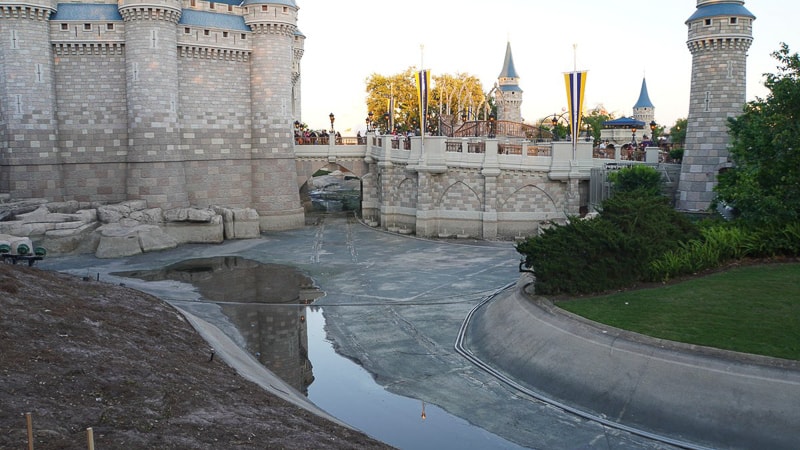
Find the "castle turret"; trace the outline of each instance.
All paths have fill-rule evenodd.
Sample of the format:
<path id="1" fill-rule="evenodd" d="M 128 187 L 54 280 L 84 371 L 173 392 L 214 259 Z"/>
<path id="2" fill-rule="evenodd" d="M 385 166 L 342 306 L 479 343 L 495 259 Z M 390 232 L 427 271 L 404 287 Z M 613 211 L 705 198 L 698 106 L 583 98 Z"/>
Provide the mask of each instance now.
<path id="1" fill-rule="evenodd" d="M 298 29 L 294 36 L 292 83 L 292 97 L 293 101 L 292 108 L 292 114 L 295 120 L 299 120 L 302 118 L 301 103 L 301 83 L 302 79 L 301 74 L 301 62 L 304 52 L 304 48 L 305 36 Z"/>
<path id="2" fill-rule="evenodd" d="M 729 142 L 727 119 L 741 114 L 746 98 L 745 84 L 746 78 L 746 53 L 752 42 L 752 22 L 756 17 L 744 7 L 744 1 L 728 0 L 698 0 L 696 12 L 686 21 L 688 28 L 688 47 L 692 55 L 692 77 L 687 131 L 679 187 L 678 210 L 707 210 L 715 196 L 713 191 L 719 171 L 729 166 L 727 146 Z"/>
<path id="3" fill-rule="evenodd" d="M 633 115 L 634 119 L 644 122 L 647 124 L 654 120 L 654 106 L 650 100 L 645 79 L 643 77 L 639 98 L 633 108 Z"/>
<path id="4" fill-rule="evenodd" d="M 521 111 L 522 96 L 523 92 L 519 86 L 519 79 L 514 66 L 510 43 L 508 41 L 504 61 L 503 68 L 498 78 L 497 92 L 496 96 L 497 114 L 497 119 L 516 122 L 522 122 Z"/>
<path id="5" fill-rule="evenodd" d="M 246 25 L 252 30 L 251 85 L 252 127 L 252 202 L 260 217 L 261 230 L 274 230 L 294 228 L 304 225 L 305 219 L 297 187 L 297 172 L 294 151 L 292 108 L 293 100 L 293 71 L 295 55 L 295 37 L 298 8 L 293 0 L 245 0 L 243 4 Z"/>
<path id="6" fill-rule="evenodd" d="M 176 26 L 181 16 L 181 0 L 120 0 L 119 11 L 125 23 L 125 42 L 128 116 L 127 193 L 129 199 L 145 199 L 149 207 L 173 208 L 189 206 L 180 140 L 178 67 Z"/>
<path id="7" fill-rule="evenodd" d="M 0 42 L 0 120 L 0 192 L 13 192 L 20 197 L 43 197 L 61 200 L 63 196 L 57 130 L 54 59 L 49 37 L 49 18 L 58 9 L 54 0 L 34 0 L 22 2 L 0 0 L 0 30 L 3 36 Z"/>

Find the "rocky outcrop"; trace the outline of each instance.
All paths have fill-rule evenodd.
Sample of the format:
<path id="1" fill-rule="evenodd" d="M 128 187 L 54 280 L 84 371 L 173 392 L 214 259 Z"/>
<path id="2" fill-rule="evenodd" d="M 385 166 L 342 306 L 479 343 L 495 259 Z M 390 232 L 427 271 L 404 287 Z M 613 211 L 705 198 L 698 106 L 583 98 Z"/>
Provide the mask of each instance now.
<path id="1" fill-rule="evenodd" d="M 203 208 L 178 208 L 165 211 L 159 208 L 148 208 L 144 200 L 134 200 L 110 205 L 75 201 L 59 202 L 48 202 L 42 199 L 25 199 L 17 201 L 6 200 L 0 204 L 0 234 L 26 237 L 48 250 L 49 254 L 93 253 L 100 258 L 115 258 L 168 249 L 186 243 L 220 243 L 227 239 L 257 238 L 260 234 L 259 217 L 257 212 L 250 208 L 229 208 L 218 206 Z"/>

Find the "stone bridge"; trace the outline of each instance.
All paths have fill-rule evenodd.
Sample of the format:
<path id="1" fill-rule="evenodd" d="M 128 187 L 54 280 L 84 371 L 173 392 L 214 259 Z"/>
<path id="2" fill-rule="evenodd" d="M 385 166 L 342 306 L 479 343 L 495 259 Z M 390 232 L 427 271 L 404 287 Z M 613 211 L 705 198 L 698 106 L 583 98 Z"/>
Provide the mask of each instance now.
<path id="1" fill-rule="evenodd" d="M 458 138 L 434 136 L 403 138 L 370 134 L 359 141 L 313 145 L 296 145 L 295 150 L 299 190 L 308 182 L 316 171 L 325 167 L 341 167 L 362 179 L 361 215 L 367 223 L 392 231 L 426 237 L 500 239 L 515 239 L 537 233 L 540 228 L 554 222 L 563 223 L 568 217 L 586 214 L 595 195 L 590 196 L 591 171 L 607 167 L 609 163 L 624 164 L 618 151 L 613 160 L 594 156 L 591 142 L 579 142 L 574 150 L 571 142 L 547 142 L 513 141 L 503 138 Z M 658 165 L 658 149 L 649 149 L 645 163 Z"/>

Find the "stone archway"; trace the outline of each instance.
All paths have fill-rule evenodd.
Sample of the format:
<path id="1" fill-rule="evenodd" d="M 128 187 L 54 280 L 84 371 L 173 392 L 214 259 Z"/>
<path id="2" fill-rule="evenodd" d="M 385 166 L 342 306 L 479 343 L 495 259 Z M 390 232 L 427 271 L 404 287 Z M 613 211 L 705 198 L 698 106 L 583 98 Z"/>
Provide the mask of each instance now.
<path id="1" fill-rule="evenodd" d="M 306 213 L 360 212 L 361 207 L 362 193 L 361 179 L 348 169 L 336 163 L 329 163 L 313 173 L 309 179 L 300 187 L 300 198 Z"/>

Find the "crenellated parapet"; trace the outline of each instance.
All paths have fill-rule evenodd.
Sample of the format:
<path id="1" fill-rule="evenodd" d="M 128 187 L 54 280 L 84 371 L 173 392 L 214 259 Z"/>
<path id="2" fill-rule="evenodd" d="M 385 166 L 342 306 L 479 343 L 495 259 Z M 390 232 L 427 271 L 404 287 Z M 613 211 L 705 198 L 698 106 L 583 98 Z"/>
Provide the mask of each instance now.
<path id="1" fill-rule="evenodd" d="M 56 12 L 58 3 L 54 0 L 45 0 L 43 1 L 13 2 L 8 2 L 4 1 L 0 2 L 0 19 L 23 19 L 43 21 L 49 20 L 50 16 Z"/>
<path id="2" fill-rule="evenodd" d="M 182 9 L 180 0 L 163 0 L 158 2 L 138 0 L 123 0 L 119 2 L 119 12 L 125 22 L 136 20 L 144 20 L 165 21 L 173 24 L 177 24 L 181 17 Z"/>
<path id="3" fill-rule="evenodd" d="M 722 50 L 747 51 L 752 43 L 752 37 L 739 36 L 737 37 L 722 37 L 711 36 L 700 39 L 695 39 L 687 42 L 687 46 L 692 55 L 709 51 L 713 52 Z"/>
<path id="4" fill-rule="evenodd" d="M 244 9 L 244 17 L 245 23 L 255 34 L 268 34 L 294 37 L 297 29 L 297 18 L 298 8 L 293 0 L 245 0 L 242 5 Z"/>

